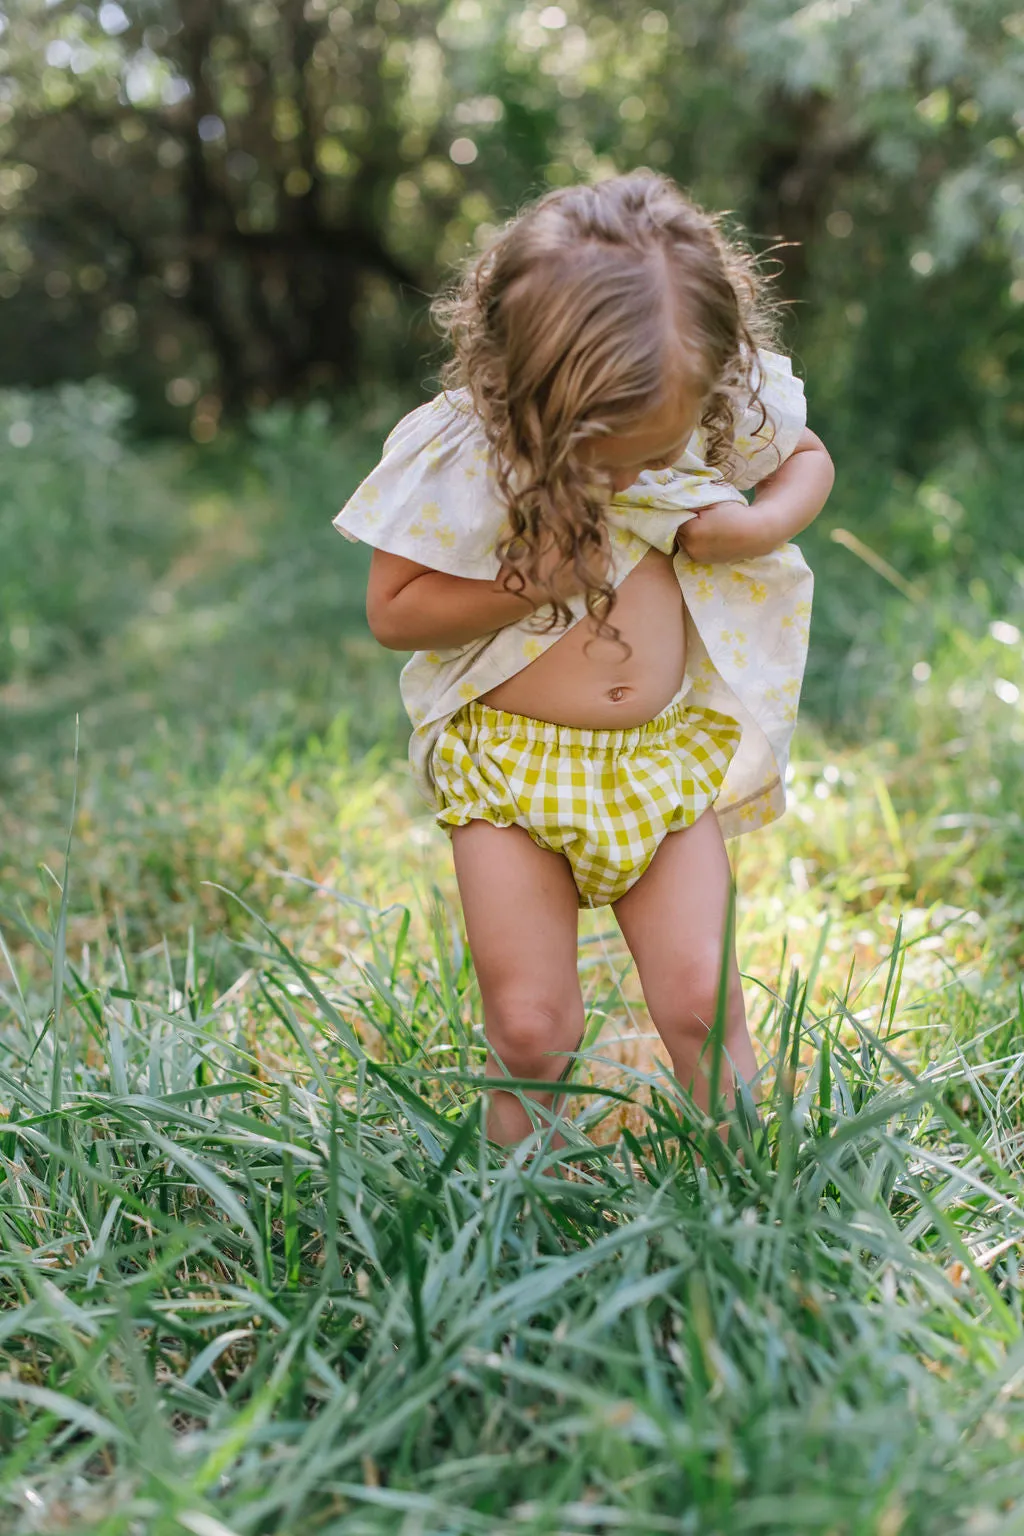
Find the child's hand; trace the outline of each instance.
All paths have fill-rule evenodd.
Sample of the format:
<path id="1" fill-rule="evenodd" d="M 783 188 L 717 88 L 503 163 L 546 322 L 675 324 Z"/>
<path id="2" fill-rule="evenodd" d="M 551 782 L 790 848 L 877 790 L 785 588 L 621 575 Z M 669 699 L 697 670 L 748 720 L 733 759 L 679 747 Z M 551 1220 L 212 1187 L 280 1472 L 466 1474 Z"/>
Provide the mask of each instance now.
<path id="1" fill-rule="evenodd" d="M 696 516 L 677 529 L 676 541 L 681 550 L 696 563 L 714 564 L 761 557 L 774 551 L 808 527 L 825 504 L 833 484 L 834 468 L 824 444 L 811 430 L 805 429 L 789 456 L 774 473 L 759 482 L 752 505 L 739 500 L 698 509 Z"/>
<path id="2" fill-rule="evenodd" d="M 748 505 L 743 499 L 698 508 L 695 516 L 681 525 L 676 534 L 677 545 L 688 558 L 699 564 L 727 563 L 758 557 L 769 553 L 782 542 L 773 521 L 756 505 Z"/>

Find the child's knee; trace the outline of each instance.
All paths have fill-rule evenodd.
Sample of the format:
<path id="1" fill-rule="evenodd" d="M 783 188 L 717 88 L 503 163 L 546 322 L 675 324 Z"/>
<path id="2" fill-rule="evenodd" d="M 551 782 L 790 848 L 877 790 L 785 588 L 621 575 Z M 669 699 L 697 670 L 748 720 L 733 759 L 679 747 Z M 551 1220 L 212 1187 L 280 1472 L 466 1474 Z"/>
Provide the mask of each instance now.
<path id="1" fill-rule="evenodd" d="M 492 1051 L 512 1075 L 556 1079 L 564 1069 L 568 1059 L 564 1053 L 574 1049 L 584 1025 L 582 1002 L 578 999 L 559 999 L 555 997 L 521 993 L 490 1001 L 486 1011 L 486 1034 Z"/>
<path id="2" fill-rule="evenodd" d="M 667 984 L 662 986 L 657 1000 L 649 1000 L 650 1010 L 657 1026 L 704 1039 L 713 1025 L 718 1011 L 723 979 L 723 959 L 721 950 L 708 948 L 705 952 L 687 954 L 673 967 L 671 977 L 666 978 Z M 742 1007 L 742 996 L 738 971 L 731 959 L 726 966 L 726 987 L 725 998 L 727 1019 Z"/>

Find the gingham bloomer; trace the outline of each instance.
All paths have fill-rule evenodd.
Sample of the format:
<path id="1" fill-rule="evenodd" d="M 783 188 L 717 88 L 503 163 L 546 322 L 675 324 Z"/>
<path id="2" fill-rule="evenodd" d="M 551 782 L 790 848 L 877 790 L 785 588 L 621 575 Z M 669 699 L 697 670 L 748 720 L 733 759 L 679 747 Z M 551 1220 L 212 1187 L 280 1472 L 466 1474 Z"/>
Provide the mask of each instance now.
<path id="1" fill-rule="evenodd" d="M 687 701 L 732 718 L 740 726 L 740 739 L 715 806 L 724 835 L 730 836 L 771 822 L 785 810 L 784 780 L 806 660 L 813 577 L 797 546 L 788 543 L 766 556 L 718 565 L 697 564 L 677 550 L 672 561 L 687 608 Z M 495 546 L 505 528 L 506 514 L 489 465 L 489 446 L 466 389 L 439 395 L 400 420 L 386 441 L 381 461 L 334 519 L 334 526 L 351 541 L 360 541 L 452 575 L 494 581 L 500 572 Z M 739 420 L 732 460 L 725 469 L 711 469 L 702 461 L 703 433 L 696 432 L 679 461 L 668 470 L 644 471 L 633 485 L 613 497 L 606 512 L 612 540 L 612 582 L 617 588 L 652 546 L 671 556 L 678 527 L 701 506 L 738 499 L 789 457 L 806 424 L 804 389 L 786 357 L 764 350 L 759 352 L 761 402 L 768 419 L 749 406 Z M 409 751 L 414 778 L 423 796 L 437 810 L 440 802 L 431 767 L 432 752 L 446 724 L 465 705 L 524 668 L 566 632 L 535 633 L 529 618 L 456 648 L 415 652 L 401 673 L 401 696 L 413 727 Z M 569 602 L 575 623 L 586 613 L 581 594 Z"/>

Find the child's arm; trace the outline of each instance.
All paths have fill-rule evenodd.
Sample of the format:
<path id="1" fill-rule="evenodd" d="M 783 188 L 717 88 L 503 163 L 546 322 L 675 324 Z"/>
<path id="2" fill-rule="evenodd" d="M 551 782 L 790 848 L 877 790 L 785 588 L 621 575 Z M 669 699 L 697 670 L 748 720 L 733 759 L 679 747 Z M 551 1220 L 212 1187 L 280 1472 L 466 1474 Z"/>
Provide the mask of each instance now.
<path id="1" fill-rule="evenodd" d="M 824 507 L 834 482 L 834 466 L 820 438 L 805 428 L 788 459 L 773 473 L 759 482 L 755 490 L 753 503 L 728 502 L 701 509 L 677 530 L 677 544 L 694 562 L 710 564 L 753 558 L 768 554 L 806 528 Z"/>
<path id="2" fill-rule="evenodd" d="M 378 549 L 373 550 L 367 593 L 366 617 L 373 636 L 384 646 L 394 650 L 441 649 L 459 646 L 528 616 L 534 605 L 524 596 L 501 589 L 497 582 L 452 576 Z"/>
<path id="3" fill-rule="evenodd" d="M 376 548 L 373 552 L 367 594 L 367 620 L 374 637 L 387 648 L 397 650 L 444 649 L 458 647 L 526 618 L 550 599 L 527 582 L 522 591 L 503 587 L 504 569 L 493 582 L 450 575 Z M 556 584 L 559 594 L 567 598 L 578 588 L 569 572 Z"/>

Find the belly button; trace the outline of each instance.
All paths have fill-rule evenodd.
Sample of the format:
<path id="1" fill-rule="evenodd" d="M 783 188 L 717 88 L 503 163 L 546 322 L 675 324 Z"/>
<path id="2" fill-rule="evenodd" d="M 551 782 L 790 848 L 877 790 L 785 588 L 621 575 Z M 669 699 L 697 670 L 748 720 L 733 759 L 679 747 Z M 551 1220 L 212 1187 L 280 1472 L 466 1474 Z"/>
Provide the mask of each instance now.
<path id="1" fill-rule="evenodd" d="M 609 692 L 609 697 L 613 702 L 617 702 L 625 696 L 627 689 L 623 687 L 613 687 Z"/>

